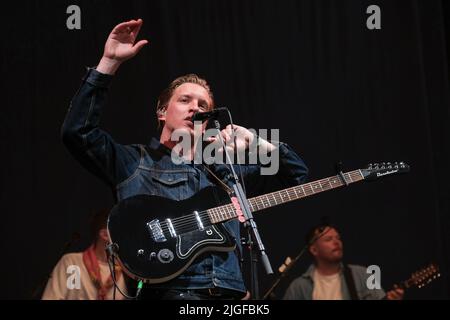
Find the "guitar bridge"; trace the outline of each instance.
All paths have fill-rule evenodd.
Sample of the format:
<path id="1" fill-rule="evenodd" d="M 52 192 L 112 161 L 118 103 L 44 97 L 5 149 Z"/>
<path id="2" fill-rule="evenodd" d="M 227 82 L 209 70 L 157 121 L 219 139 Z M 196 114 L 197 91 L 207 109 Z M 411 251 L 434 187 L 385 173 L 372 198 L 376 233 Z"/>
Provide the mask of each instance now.
<path id="1" fill-rule="evenodd" d="M 159 221 L 158 218 L 147 223 L 147 226 L 149 230 L 150 234 L 152 238 L 155 242 L 163 242 L 167 241 Z"/>

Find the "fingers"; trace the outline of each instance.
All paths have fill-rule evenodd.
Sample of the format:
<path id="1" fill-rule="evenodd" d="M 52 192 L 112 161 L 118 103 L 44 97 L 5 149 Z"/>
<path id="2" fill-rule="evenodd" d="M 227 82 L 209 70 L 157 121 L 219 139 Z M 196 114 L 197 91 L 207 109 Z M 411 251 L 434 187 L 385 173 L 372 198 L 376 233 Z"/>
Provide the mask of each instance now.
<path id="1" fill-rule="evenodd" d="M 233 126 L 234 130 L 233 130 L 231 125 L 229 125 L 220 131 L 220 137 L 219 135 L 207 137 L 206 140 L 209 143 L 220 143 L 220 138 L 221 136 L 227 148 L 227 150 L 234 151 L 235 147 L 238 152 L 240 151 L 244 151 L 249 148 L 250 143 L 254 140 L 254 135 L 249 131 L 243 127 L 235 125 Z M 221 147 L 218 152 L 224 152 Z"/>
<path id="2" fill-rule="evenodd" d="M 134 28 L 139 27 L 139 31 L 143 23 L 143 20 L 141 19 L 137 19 L 139 20 L 132 20 L 118 24 L 113 30 L 113 32 L 121 32 L 132 31 Z"/>
<path id="3" fill-rule="evenodd" d="M 232 132 L 230 128 L 229 130 L 228 126 L 226 129 L 222 130 L 222 137 L 223 137 L 225 142 L 230 142 L 232 139 Z"/>
<path id="4" fill-rule="evenodd" d="M 220 131 L 220 134 L 225 143 L 226 143 L 231 140 L 232 135 L 232 131 L 227 129 L 229 128 L 228 127 Z M 215 136 L 208 137 L 206 141 L 210 142 L 214 142 L 219 140 L 219 136 L 218 134 Z"/>
<path id="5" fill-rule="evenodd" d="M 134 37 L 135 40 L 138 35 L 143 24 L 143 20 L 142 19 L 138 19 L 137 22 L 138 24 L 136 26 L 132 27 L 133 31 L 132 30 L 132 34 Z"/>
<path id="6" fill-rule="evenodd" d="M 397 294 L 399 293 L 393 292 L 391 296 L 392 297 L 391 300 L 401 300 L 401 295 Z"/>
<path id="7" fill-rule="evenodd" d="M 250 300 L 251 296 L 251 294 L 248 290 L 246 293 L 246 295 L 240 300 Z"/>
<path id="8" fill-rule="evenodd" d="M 400 288 L 397 288 L 395 291 L 399 298 L 400 299 L 402 299 L 404 295 L 404 290 Z"/>
<path id="9" fill-rule="evenodd" d="M 114 28 L 113 33 L 119 34 L 124 33 L 129 35 L 128 41 L 132 44 L 133 44 L 137 37 L 143 24 L 143 20 L 141 19 L 137 19 L 139 20 L 132 20 L 125 22 L 122 23 L 118 25 Z M 134 44 L 132 49 L 133 53 L 132 56 L 136 55 L 144 46 L 148 44 L 148 40 L 142 40 Z"/>
<path id="10" fill-rule="evenodd" d="M 390 300 L 399 300 L 403 299 L 404 294 L 404 290 L 398 287 L 393 290 L 389 291 L 387 294 L 387 299 Z"/>
<path id="11" fill-rule="evenodd" d="M 146 40 L 142 40 L 140 41 L 134 45 L 133 49 L 134 51 L 135 56 L 144 46 L 148 44 L 148 41 Z"/>
<path id="12" fill-rule="evenodd" d="M 397 285 L 394 285 L 394 289 L 393 291 L 397 294 L 401 296 L 405 295 L 404 294 L 404 289 L 403 289 Z"/>

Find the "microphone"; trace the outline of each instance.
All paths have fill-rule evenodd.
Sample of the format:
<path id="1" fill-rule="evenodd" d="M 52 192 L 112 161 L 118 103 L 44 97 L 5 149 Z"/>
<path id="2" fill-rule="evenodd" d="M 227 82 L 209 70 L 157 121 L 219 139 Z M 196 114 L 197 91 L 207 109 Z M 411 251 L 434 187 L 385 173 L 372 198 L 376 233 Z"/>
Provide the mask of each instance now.
<path id="1" fill-rule="evenodd" d="M 206 112 L 196 112 L 193 116 L 191 122 L 199 121 L 203 122 L 210 119 L 217 119 L 217 118 L 221 112 L 228 111 L 228 109 L 226 108 L 217 108 L 213 110 Z"/>

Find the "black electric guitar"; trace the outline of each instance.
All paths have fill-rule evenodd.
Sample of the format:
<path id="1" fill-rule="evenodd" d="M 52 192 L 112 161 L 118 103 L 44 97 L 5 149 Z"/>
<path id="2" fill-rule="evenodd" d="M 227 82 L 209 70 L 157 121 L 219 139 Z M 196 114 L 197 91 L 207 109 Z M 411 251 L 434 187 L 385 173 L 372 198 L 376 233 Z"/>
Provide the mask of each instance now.
<path id="1" fill-rule="evenodd" d="M 228 252 L 234 250 L 235 244 L 221 223 L 238 217 L 227 193 L 218 187 L 209 187 L 202 190 L 191 198 L 179 202 L 156 196 L 140 195 L 128 198 L 120 202 L 112 209 L 108 221 L 108 230 L 111 242 L 117 245 L 115 254 L 127 274 L 134 279 L 153 284 L 168 281 L 181 274 L 193 261 L 199 255 L 208 251 L 217 251 Z M 386 163 L 371 165 L 365 169 L 360 169 L 263 195 L 249 199 L 251 212 L 255 212 L 291 201 L 360 181 L 376 179 L 380 177 L 409 171 L 409 166 L 401 161 L 400 163 Z"/>

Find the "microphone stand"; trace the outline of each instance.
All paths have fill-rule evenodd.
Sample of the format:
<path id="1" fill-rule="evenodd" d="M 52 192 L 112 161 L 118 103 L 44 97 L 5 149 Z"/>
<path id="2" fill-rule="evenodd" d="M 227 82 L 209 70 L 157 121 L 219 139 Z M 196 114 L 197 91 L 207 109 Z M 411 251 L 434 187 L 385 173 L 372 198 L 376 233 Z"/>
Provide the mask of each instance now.
<path id="1" fill-rule="evenodd" d="M 300 258 L 302 257 L 309 245 L 305 245 L 302 249 L 298 255 L 291 261 L 289 262 L 290 263 L 286 262 L 282 265 L 285 266 L 284 270 L 280 272 L 279 276 L 270 288 L 264 295 L 262 299 L 265 300 L 271 298 L 275 296 L 273 292 L 277 287 L 281 281 L 281 280 L 287 276 L 289 272 Z"/>
<path id="2" fill-rule="evenodd" d="M 257 282 L 257 269 L 253 262 L 257 262 L 253 257 L 254 240 L 260 253 L 263 264 L 267 274 L 274 274 L 268 257 L 265 251 L 265 249 L 258 231 L 257 226 L 250 209 L 248 200 L 244 192 L 241 184 L 232 164 L 232 162 L 224 141 L 220 133 L 220 124 L 218 120 L 214 120 L 215 127 L 219 133 L 218 135 L 223 147 L 226 156 L 226 160 L 230 165 L 232 175 L 234 182 L 232 188 L 245 218 L 245 226 L 248 230 L 249 238 L 248 243 L 250 247 L 250 256 L 252 260 L 251 272 L 252 272 L 251 278 L 252 282 L 251 289 L 252 290 L 251 294 L 254 299 L 259 299 L 259 290 Z"/>
<path id="3" fill-rule="evenodd" d="M 264 295 L 263 300 L 270 298 L 268 297 L 272 298 L 275 296 L 273 292 L 277 287 L 281 281 L 283 279 L 287 276 L 289 272 L 312 244 L 320 238 L 324 236 L 331 228 L 326 228 L 322 229 L 319 229 L 319 233 L 315 236 L 303 247 L 298 255 L 294 259 L 290 260 L 290 258 L 286 259 L 285 263 L 279 269 L 280 274 L 274 283 Z M 323 224 L 328 224 L 328 222 L 324 222 L 328 220 L 328 219 L 322 216 Z"/>

